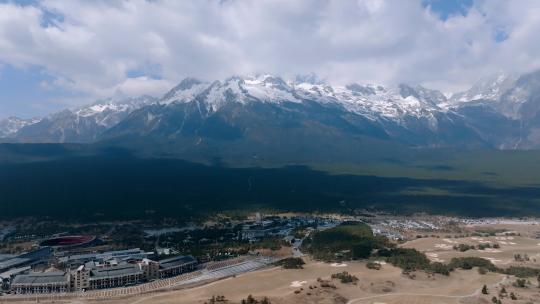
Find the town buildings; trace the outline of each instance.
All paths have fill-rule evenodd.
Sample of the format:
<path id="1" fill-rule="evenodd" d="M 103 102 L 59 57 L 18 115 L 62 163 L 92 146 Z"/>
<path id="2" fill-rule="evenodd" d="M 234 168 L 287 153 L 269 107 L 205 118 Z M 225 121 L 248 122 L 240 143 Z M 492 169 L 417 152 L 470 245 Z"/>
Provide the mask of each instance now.
<path id="1" fill-rule="evenodd" d="M 35 294 L 48 293 L 63 293 L 69 291 L 69 280 L 70 276 L 69 272 L 61 271 L 53 271 L 55 272 L 36 273 L 32 273 L 16 276 L 11 284 L 11 289 L 14 293 L 21 294 L 26 294 L 31 293 Z"/>
<path id="2" fill-rule="evenodd" d="M 31 261 L 35 261 L 32 255 L 25 257 L 18 256 L 5 261 L 0 265 L 4 271 L 1 275 L 3 289 L 8 290 L 16 294 L 59 293 L 129 286 L 157 279 L 175 276 L 195 270 L 198 264 L 197 260 L 191 256 L 178 256 L 155 262 L 147 257 L 151 254 L 136 248 L 134 249 L 77 255 L 73 255 L 57 258 L 54 264 L 62 270 L 55 269 L 51 271 L 33 272 L 29 265 Z"/>

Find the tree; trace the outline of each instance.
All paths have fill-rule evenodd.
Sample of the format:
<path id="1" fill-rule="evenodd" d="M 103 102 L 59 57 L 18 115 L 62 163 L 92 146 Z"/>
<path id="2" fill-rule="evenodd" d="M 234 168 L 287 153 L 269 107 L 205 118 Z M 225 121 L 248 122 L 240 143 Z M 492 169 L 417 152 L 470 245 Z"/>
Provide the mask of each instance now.
<path id="1" fill-rule="evenodd" d="M 510 296 L 511 300 L 517 300 L 517 299 L 516 295 L 512 292 L 511 291 Z"/>
<path id="2" fill-rule="evenodd" d="M 263 304 L 271 304 L 270 300 L 266 297 L 264 297 L 261 301 L 260 303 Z"/>
<path id="3" fill-rule="evenodd" d="M 498 304 L 498 301 L 497 297 L 493 296 L 492 299 L 492 303 L 497 304 Z"/>
<path id="4" fill-rule="evenodd" d="M 256 304 L 257 302 L 253 296 L 252 295 L 248 295 L 247 299 L 246 297 L 246 302 L 244 303 L 249 304 Z"/>
<path id="5" fill-rule="evenodd" d="M 524 279 L 517 279 L 515 283 L 514 282 L 514 286 L 521 288 L 525 288 L 526 286 L 526 280 Z"/>
<path id="6" fill-rule="evenodd" d="M 482 294 L 487 294 L 485 295 L 489 294 L 488 290 L 486 285 L 485 284 L 482 288 Z"/>

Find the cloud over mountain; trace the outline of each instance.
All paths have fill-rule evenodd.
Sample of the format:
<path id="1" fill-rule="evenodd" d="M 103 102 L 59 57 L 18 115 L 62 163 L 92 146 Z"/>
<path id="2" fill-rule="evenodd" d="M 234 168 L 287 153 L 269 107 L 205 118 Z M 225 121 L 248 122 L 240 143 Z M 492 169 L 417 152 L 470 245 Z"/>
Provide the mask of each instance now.
<path id="1" fill-rule="evenodd" d="M 428 1 L 407 1 L 375 0 L 343 1 L 312 0 L 298 1 L 142 1 L 44 1 L 24 5 L 11 2 L 0 4 L 0 64 L 25 69 L 38 66 L 47 77 L 43 85 L 98 98 L 120 95 L 133 96 L 150 93 L 156 95 L 188 75 L 204 79 L 219 79 L 234 74 L 269 73 L 291 77 L 295 74 L 314 72 L 333 83 L 370 82 L 389 84 L 407 83 L 421 84 L 448 92 L 463 89 L 480 77 L 500 70 L 521 73 L 540 67 L 540 45 L 535 38 L 540 26 L 540 5 L 535 1 L 520 1 L 519 6 L 509 1 L 477 1 L 464 13 L 441 18 Z M 17 101 L 0 100 L 1 103 Z"/>

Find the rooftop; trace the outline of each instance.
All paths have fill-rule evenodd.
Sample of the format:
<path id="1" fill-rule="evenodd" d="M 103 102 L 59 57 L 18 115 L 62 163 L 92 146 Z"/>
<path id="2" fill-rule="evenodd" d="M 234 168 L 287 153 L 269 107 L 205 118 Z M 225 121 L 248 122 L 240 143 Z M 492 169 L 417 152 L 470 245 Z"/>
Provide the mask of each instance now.
<path id="1" fill-rule="evenodd" d="M 192 256 L 178 256 L 176 257 L 170 258 L 159 261 L 160 265 L 160 269 L 167 269 L 197 262 L 195 258 Z"/>
<path id="2" fill-rule="evenodd" d="M 31 270 L 31 267 L 29 266 L 25 266 L 27 267 L 23 267 L 11 269 L 2 273 L 0 273 L 0 279 L 7 279 L 11 277 L 13 275 L 19 274 Z"/>
<path id="3" fill-rule="evenodd" d="M 60 258 L 60 261 L 64 263 L 68 263 L 71 261 L 78 261 L 103 260 L 113 258 L 120 258 L 132 256 L 138 256 L 142 257 L 148 254 L 142 250 L 138 248 L 123 250 L 116 251 L 112 251 L 100 253 L 96 253 L 73 255 L 67 256 Z"/>
<path id="4" fill-rule="evenodd" d="M 12 284 L 14 285 L 19 284 L 30 284 L 34 285 L 51 284 L 68 284 L 68 276 L 66 272 L 60 271 L 53 271 L 55 272 L 37 273 L 33 273 L 26 275 L 19 275 L 15 277 Z"/>
<path id="5" fill-rule="evenodd" d="M 0 254 L 0 262 L 3 261 L 14 258 L 15 257 L 17 256 L 13 254 Z"/>
<path id="6" fill-rule="evenodd" d="M 8 269 L 22 265 L 31 261 L 31 259 L 25 258 L 20 258 L 16 257 L 18 258 L 14 258 L 0 262 L 0 270 L 8 270 Z"/>
<path id="7" fill-rule="evenodd" d="M 112 278 L 121 276 L 132 275 L 142 274 L 143 272 L 138 265 L 134 264 L 123 264 L 123 265 L 111 267 L 95 269 L 91 269 L 91 275 L 90 280 L 97 279 L 108 278 Z"/>

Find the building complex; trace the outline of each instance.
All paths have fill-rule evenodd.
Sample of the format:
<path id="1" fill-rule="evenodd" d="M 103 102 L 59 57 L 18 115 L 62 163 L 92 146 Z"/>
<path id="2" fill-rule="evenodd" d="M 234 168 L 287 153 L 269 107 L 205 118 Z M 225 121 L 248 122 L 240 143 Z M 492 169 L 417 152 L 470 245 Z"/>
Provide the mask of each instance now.
<path id="1" fill-rule="evenodd" d="M 195 270 L 198 264 L 196 259 L 191 256 L 179 256 L 159 261 L 155 261 L 148 258 L 151 254 L 137 248 L 133 249 L 66 256 L 57 258 L 47 256 L 48 262 L 55 265 L 52 271 L 34 272 L 30 266 L 39 261 L 44 262 L 43 259 L 35 258 L 41 255 L 25 256 L 19 256 L 0 262 L 0 270 L 5 271 L 0 274 L 3 289 L 15 294 L 26 294 L 59 293 L 129 286 L 162 278 L 175 276 Z"/>

